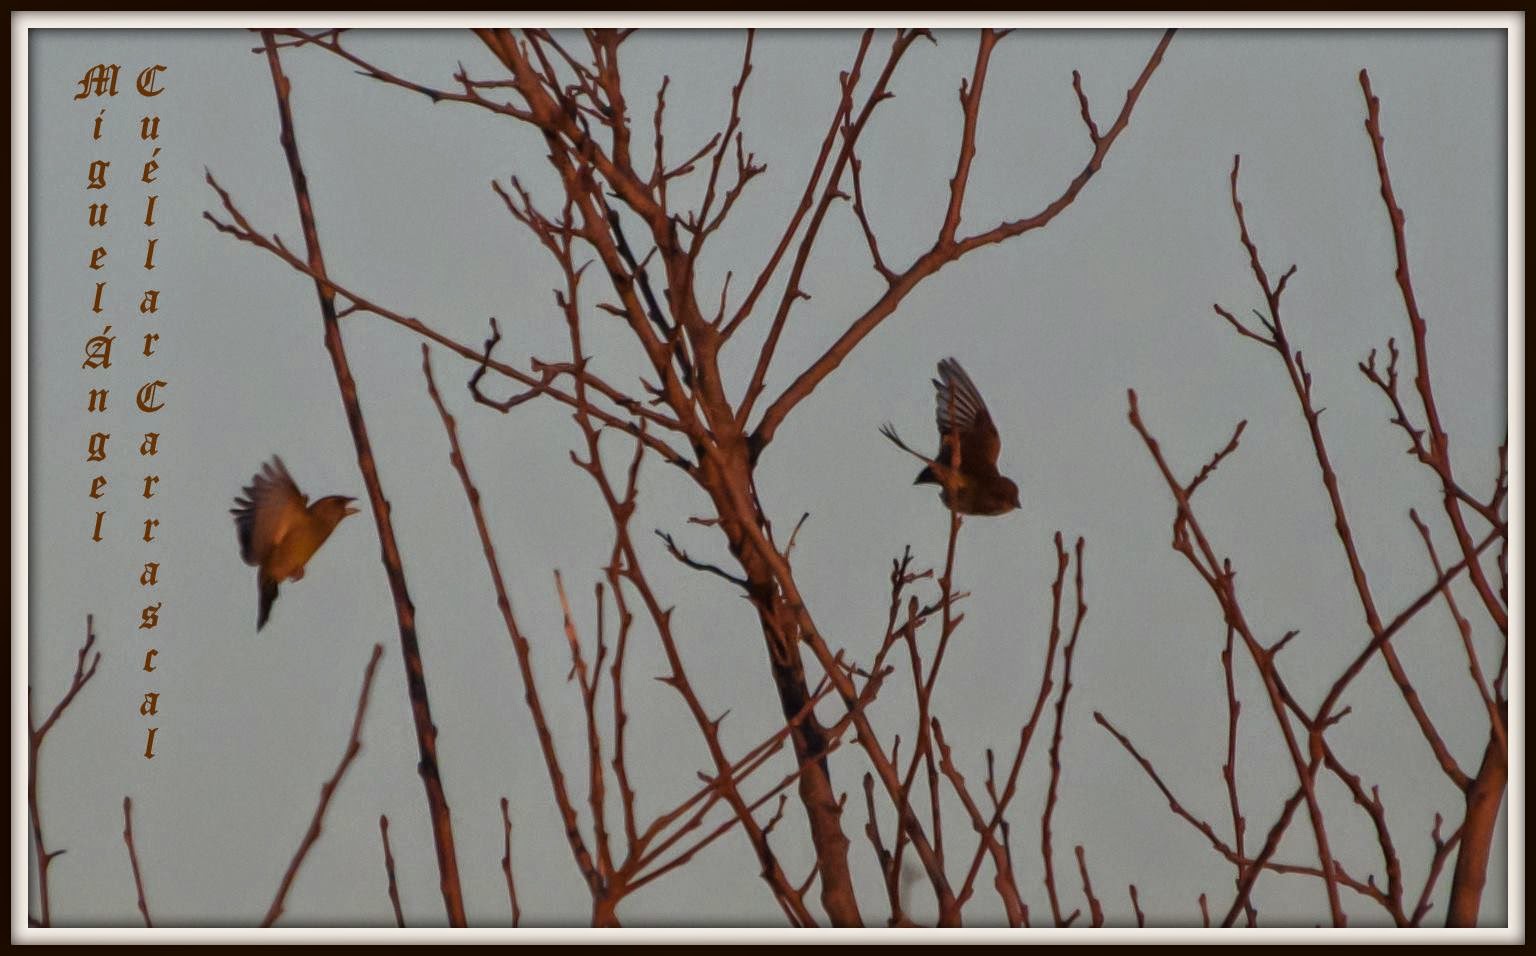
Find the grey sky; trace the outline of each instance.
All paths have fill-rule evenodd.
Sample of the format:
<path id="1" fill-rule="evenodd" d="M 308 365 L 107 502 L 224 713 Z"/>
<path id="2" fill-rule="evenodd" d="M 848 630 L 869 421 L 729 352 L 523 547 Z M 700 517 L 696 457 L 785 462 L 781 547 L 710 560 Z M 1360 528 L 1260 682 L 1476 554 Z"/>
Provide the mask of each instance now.
<path id="1" fill-rule="evenodd" d="M 1173 502 L 1125 415 L 1129 386 L 1175 467 L 1188 476 L 1247 418 L 1244 445 L 1196 500 L 1207 530 L 1236 565 L 1248 617 L 1268 640 L 1301 629 L 1283 661 L 1293 689 L 1314 704 L 1367 638 L 1300 416 L 1281 367 L 1212 314 L 1212 301 L 1243 315 L 1261 302 L 1237 240 L 1226 178 L 1238 152 L 1248 220 L 1271 271 L 1299 264 L 1285 301 L 1290 331 L 1313 372 L 1331 452 L 1379 602 L 1393 614 L 1433 580 L 1406 509 L 1417 506 L 1447 551 L 1451 541 L 1431 475 L 1410 462 L 1380 394 L 1354 368 L 1370 349 L 1407 335 L 1356 73 L 1371 70 L 1456 465 L 1470 489 L 1491 489 L 1507 424 L 1505 38 L 1500 31 L 1191 31 L 1179 34 L 1100 175 L 1048 229 L 972 254 L 922 285 L 794 414 L 762 462 L 758 485 L 781 528 L 810 511 L 795 554 L 798 578 L 823 633 L 865 663 L 883 632 L 890 562 L 910 542 L 922 567 L 941 562 L 948 519 L 932 488 L 912 488 L 913 464 L 875 431 L 887 419 L 920 447 L 931 443 L 933 363 L 953 353 L 975 378 L 1003 433 L 1002 469 L 1022 486 L 1023 511 L 965 523 L 956 576 L 972 595 L 934 703 L 969 781 L 983 779 L 985 747 L 1009 753 L 1040 677 L 1057 531 L 1086 538 L 1087 615 L 1068 714 L 1055 858 L 1070 908 L 1081 905 L 1071 847 L 1082 842 L 1112 924 L 1129 922 L 1128 882 L 1153 923 L 1190 924 L 1201 892 L 1224 910 L 1233 875 L 1092 719 L 1097 708 L 1129 733 L 1190 808 L 1227 833 L 1220 613 L 1201 581 L 1168 546 Z M 62 692 L 90 610 L 104 651 L 101 672 L 47 742 L 41 784 L 48 844 L 69 849 L 50 870 L 58 925 L 137 925 L 121 834 L 121 797 L 132 794 L 147 894 L 160 925 L 253 925 L 263 914 L 343 746 L 370 645 L 386 647 L 357 760 L 287 903 L 287 925 L 388 925 L 377 817 L 387 812 L 408 923 L 443 921 L 393 615 L 370 518 L 344 523 L 256 636 L 254 572 L 240 562 L 227 507 L 264 458 L 279 452 L 307 494 L 363 493 L 308 279 L 199 218 L 218 199 L 200 180 L 207 166 L 259 229 L 301 243 L 267 68 L 248 32 L 34 32 L 31 54 L 30 678 L 42 703 Z M 334 56 L 302 50 L 283 54 L 328 266 L 336 280 L 464 342 L 480 343 L 493 314 L 504 328 L 503 361 L 566 355 L 550 259 L 488 189 L 515 173 L 549 206 L 553 179 L 537 135 L 514 123 L 362 79 Z M 561 834 L 510 650 L 441 428 L 420 379 L 420 338 L 362 314 L 343 325 L 415 604 L 471 924 L 506 924 L 498 798 L 512 798 L 515 866 L 527 925 L 584 924 L 590 903 Z M 82 342 L 103 323 L 90 315 L 82 184 L 94 107 L 69 99 L 84 69 L 98 62 L 168 65 L 161 101 L 160 376 L 169 381 L 160 460 L 164 620 L 154 688 L 141 675 L 135 443 L 136 416 L 114 406 L 109 542 L 89 544 Z M 560 568 L 590 642 L 593 584 L 608 553 L 609 523 L 592 483 L 567 460 L 581 438 L 565 410 L 534 401 L 503 417 L 469 401 L 466 361 L 434 349 L 434 364 L 478 483 L 569 776 L 582 778 L 582 728 L 551 573 Z M 1156 31 L 1022 31 L 995 52 L 964 222 L 972 230 L 1035 211 L 1058 193 L 1090 152 L 1069 79 L 1077 68 L 1102 126 L 1156 45 Z M 748 148 L 767 164 L 701 266 L 702 299 L 734 268 L 732 303 L 766 257 L 796 201 L 858 38 L 855 31 L 760 32 L 743 108 Z M 726 557 L 719 534 L 684 521 L 709 507 L 697 489 L 649 461 L 635 526 L 699 692 L 737 753 L 769 733 L 779 719 L 755 616 L 721 581 L 676 567 L 648 529 L 667 528 L 697 557 Z M 954 93 L 974 62 L 975 33 L 946 30 L 907 59 L 861 150 L 872 220 L 894 265 L 928 247 L 943 211 L 961 118 Z M 1462 812 L 1378 662 L 1347 695 L 1356 712 L 1329 737 L 1385 798 L 1411 887 L 1422 882 L 1433 814 Z M 662 73 L 670 73 L 666 137 L 673 156 L 693 149 L 723 124 L 743 42 L 736 30 L 641 33 L 623 48 L 639 154 L 650 151 L 649 107 Z M 620 907 L 626 925 L 780 925 L 781 915 L 735 835 Z M 873 300 L 879 285 L 852 214 L 833 211 L 767 385 L 775 394 Z M 691 794 L 708 757 L 642 630 L 629 669 L 632 751 L 643 816 Z M 1476 765 L 1484 722 L 1447 614 L 1433 606 L 1395 642 L 1458 760 Z M 1295 783 L 1249 661 L 1239 671 L 1246 737 L 1238 771 L 1252 841 L 1260 840 Z M 356 50 L 410 78 L 446 86 L 457 62 L 484 76 L 495 64 L 466 31 L 355 33 Z M 833 759 L 866 920 L 883 918 L 883 889 L 863 834 L 862 755 L 847 747 Z M 1020 883 L 1042 913 L 1037 826 L 1047 767 L 1037 740 L 1013 814 Z M 1268 926 L 1327 922 L 1318 881 L 1266 875 L 1254 897 Z M 1340 787 L 1325 787 L 1337 857 L 1364 873 L 1378 860 L 1368 827 Z M 608 379 L 629 387 L 641 362 L 627 334 L 594 314 L 587 347 Z M 149 366 L 133 345 L 142 325 L 125 290 L 107 316 L 122 337 L 109 382 L 123 399 Z M 113 222 L 114 290 L 137 289 L 141 228 L 128 213 Z M 109 157 L 133 166 L 139 105 L 120 95 L 106 117 Z M 723 361 L 738 396 L 768 320 L 759 315 Z M 811 865 L 803 822 L 791 812 L 774 843 L 789 874 Z M 911 737 L 910 693 L 896 685 L 876 714 L 882 733 Z M 162 693 L 158 757 L 144 761 L 139 695 Z M 1502 844 L 1483 900 L 1486 923 L 1506 920 Z M 1298 819 L 1279 857 L 1315 863 L 1309 829 Z M 969 921 L 1000 920 L 985 874 Z M 1498 633 L 1476 621 L 1485 666 L 1497 666 Z M 946 833 L 968 855 L 972 833 L 953 806 Z M 1355 923 L 1380 923 L 1381 910 L 1345 893 Z"/>

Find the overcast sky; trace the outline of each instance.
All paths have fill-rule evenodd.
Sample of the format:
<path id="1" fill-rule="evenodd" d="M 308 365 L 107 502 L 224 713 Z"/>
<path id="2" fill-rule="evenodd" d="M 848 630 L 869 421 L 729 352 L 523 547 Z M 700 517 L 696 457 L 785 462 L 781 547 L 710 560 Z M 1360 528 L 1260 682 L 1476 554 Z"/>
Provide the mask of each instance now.
<path id="1" fill-rule="evenodd" d="M 1452 543 L 1431 474 L 1410 461 L 1383 398 L 1355 369 L 1370 349 L 1408 335 L 1356 74 L 1367 67 L 1377 94 L 1445 421 L 1465 486 L 1491 489 L 1507 424 L 1506 47 L 1502 31 L 1191 31 L 1178 34 L 1101 173 L 1048 229 L 969 255 L 925 283 L 794 413 L 761 463 L 758 486 L 779 529 L 810 513 L 795 550 L 797 577 L 823 634 L 866 665 L 884 632 L 890 562 L 909 543 L 924 567 L 942 562 L 948 518 L 932 487 L 912 487 L 915 464 L 876 432 L 889 419 L 917 446 L 933 443 L 931 376 L 938 358 L 956 355 L 985 395 L 1002 434 L 1001 468 L 1022 488 L 1022 511 L 965 522 L 956 577 L 971 597 L 933 702 L 967 779 L 980 786 L 988 746 L 1009 754 L 1036 689 L 1049 618 L 1054 532 L 1085 537 L 1088 614 L 1076 660 L 1055 826 L 1056 861 L 1068 909 L 1082 905 L 1071 847 L 1083 843 L 1111 924 L 1130 923 L 1129 882 L 1155 925 L 1195 924 L 1202 892 L 1224 912 L 1234 875 L 1091 717 L 1097 709 L 1129 733 L 1190 808 L 1228 837 L 1220 610 L 1168 540 L 1173 500 L 1125 416 L 1129 387 L 1175 468 L 1187 477 L 1247 418 L 1243 445 L 1196 499 L 1206 529 L 1235 566 L 1247 616 L 1266 641 L 1300 629 L 1282 661 L 1289 684 L 1311 706 L 1369 638 L 1284 368 L 1213 315 L 1213 301 L 1243 316 L 1262 303 L 1236 236 L 1227 178 L 1239 152 L 1247 217 L 1272 274 L 1297 263 L 1285 301 L 1288 329 L 1312 371 L 1326 435 L 1378 603 L 1391 616 L 1434 580 L 1406 511 L 1416 506 L 1447 553 Z M 266 64 L 246 31 L 34 31 L 30 46 L 30 683 L 46 705 L 65 687 L 88 612 L 96 614 L 102 670 L 47 741 L 40 784 L 48 845 L 69 849 L 50 869 L 57 925 L 138 925 L 119 808 L 130 794 L 148 897 L 158 925 L 254 925 L 263 914 L 342 750 L 371 644 L 386 645 L 358 756 L 287 903 L 286 925 L 390 925 L 377 820 L 387 813 L 408 924 L 443 923 L 392 605 L 370 516 L 344 522 L 256 634 L 254 570 L 241 563 L 227 508 L 265 458 L 280 453 L 305 493 L 365 495 L 308 279 L 200 218 L 218 199 L 201 181 L 206 166 L 260 230 L 302 243 Z M 551 207 L 554 184 L 539 136 L 512 121 L 369 81 L 321 50 L 283 53 L 328 269 L 336 280 L 468 344 L 499 318 L 504 361 L 567 355 L 550 259 L 489 190 L 515 174 Z M 525 925 L 585 924 L 591 905 L 563 837 L 472 522 L 420 374 L 420 338 L 379 318 L 353 315 L 343 329 L 413 595 L 471 924 L 506 925 L 498 798 L 509 796 Z M 563 407 L 532 401 L 504 417 L 469 400 L 466 361 L 435 349 L 437 377 L 460 428 L 575 795 L 584 800 L 583 732 L 551 572 L 562 571 L 586 640 L 611 529 L 592 482 L 568 461 L 583 439 Z M 968 231 L 1034 212 L 1060 192 L 1090 152 L 1070 78 L 1076 68 L 1104 127 L 1157 43 L 1157 32 L 1027 30 L 1005 38 L 993 56 L 964 222 Z M 733 269 L 733 304 L 791 214 L 859 38 L 851 30 L 760 32 L 742 108 L 747 147 L 766 165 L 700 267 L 701 300 Z M 676 566 L 648 530 L 668 529 L 696 556 L 729 560 L 718 532 L 685 522 L 709 504 L 679 473 L 648 463 L 634 529 L 700 695 L 738 754 L 781 722 L 754 613 L 723 581 Z M 975 32 L 947 30 L 908 55 L 861 148 L 868 203 L 888 260 L 904 265 L 929 245 L 943 212 L 961 119 L 954 93 L 975 62 Z M 1329 736 L 1348 764 L 1382 792 L 1413 894 L 1424 879 L 1434 813 L 1459 821 L 1462 808 L 1377 660 L 1344 698 L 1354 713 Z M 737 30 L 670 30 L 634 36 L 622 58 L 639 155 L 650 154 L 650 103 L 668 73 L 667 147 L 679 156 L 723 126 L 744 40 Z M 782 925 L 745 842 L 734 835 L 620 906 L 626 925 Z M 876 298 L 880 286 L 851 211 L 833 210 L 767 385 L 776 393 Z M 629 668 L 632 761 L 644 817 L 689 795 L 709 758 L 676 693 L 649 678 L 663 671 L 655 635 L 640 630 Z M 1475 768 L 1487 730 L 1449 614 L 1437 603 L 1394 642 L 1457 760 Z M 1255 846 L 1296 784 L 1250 661 L 1241 660 L 1239 785 Z M 156 322 L 137 316 L 139 97 L 127 94 L 133 72 L 163 63 Z M 83 342 L 109 321 L 115 329 L 108 541 L 90 543 Z M 349 46 L 406 77 L 449 87 L 457 63 L 484 77 L 498 67 L 467 31 L 351 33 Z M 156 545 L 137 542 L 140 420 L 125 400 L 149 372 L 165 380 Z M 866 920 L 884 920 L 884 891 L 863 831 L 862 752 L 846 746 L 832 761 Z M 113 160 L 108 313 L 92 316 L 83 171 L 98 152 Z M 1038 739 L 1012 817 L 1020 883 L 1035 914 L 1049 912 L 1039 878 L 1038 818 L 1048 764 Z M 1266 874 L 1253 896 L 1266 926 L 1327 923 L 1320 881 Z M 1368 822 L 1332 781 L 1322 786 L 1336 855 L 1360 876 L 1381 869 Z M 630 338 L 594 309 L 588 348 L 609 380 L 631 388 L 641 364 Z M 145 683 L 138 573 L 151 548 L 162 563 L 159 671 Z M 70 99 L 85 68 L 122 63 L 125 93 L 107 106 L 102 146 L 89 139 L 98 104 Z M 813 859 L 794 800 L 774 846 L 796 880 Z M 882 734 L 912 739 L 910 693 L 895 684 L 875 714 Z M 723 358 L 738 395 L 768 322 L 759 315 Z M 1502 824 L 1481 912 L 1490 925 L 1506 921 Z M 138 700 L 161 693 L 157 758 L 145 761 Z M 1278 857 L 1316 864 L 1310 829 L 1298 818 Z M 1001 921 L 986 873 L 967 921 Z M 1485 669 L 1497 668 L 1500 635 L 1473 614 Z M 1381 924 L 1382 910 L 1345 891 L 1352 924 Z M 947 836 L 968 857 L 971 829 L 950 805 Z M 137 354 L 144 330 L 162 334 L 156 359 Z M 933 918 L 919 879 L 913 913 Z M 785 772 L 783 754 L 749 794 Z M 1442 922 L 1447 874 L 1428 922 Z"/>

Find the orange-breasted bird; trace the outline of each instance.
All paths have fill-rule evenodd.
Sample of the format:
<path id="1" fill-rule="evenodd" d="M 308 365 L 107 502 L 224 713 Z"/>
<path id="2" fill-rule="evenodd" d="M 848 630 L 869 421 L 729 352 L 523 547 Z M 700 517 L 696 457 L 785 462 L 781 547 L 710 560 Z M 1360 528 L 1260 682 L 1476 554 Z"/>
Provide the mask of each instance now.
<path id="1" fill-rule="evenodd" d="M 258 568 L 257 578 L 259 598 L 257 628 L 259 632 L 268 619 L 281 582 L 302 580 L 305 565 L 344 518 L 359 511 L 350 505 L 356 498 L 338 495 L 326 496 L 310 504 L 307 496 L 300 492 L 279 456 L 274 456 L 242 491 L 245 497 L 236 497 L 232 509 L 243 561 Z"/>
<path id="2" fill-rule="evenodd" d="M 891 424 L 885 424 L 880 431 L 899 447 L 926 463 L 913 484 L 940 484 L 942 502 L 958 513 L 971 515 L 999 515 L 1021 507 L 1018 488 L 1013 481 L 999 473 L 996 466 L 1001 444 L 999 435 L 989 411 L 974 384 L 958 362 L 952 357 L 938 362 L 939 379 L 933 380 L 937 400 L 936 420 L 940 438 L 940 448 L 936 457 L 930 458 L 914 450 L 902 441 Z"/>

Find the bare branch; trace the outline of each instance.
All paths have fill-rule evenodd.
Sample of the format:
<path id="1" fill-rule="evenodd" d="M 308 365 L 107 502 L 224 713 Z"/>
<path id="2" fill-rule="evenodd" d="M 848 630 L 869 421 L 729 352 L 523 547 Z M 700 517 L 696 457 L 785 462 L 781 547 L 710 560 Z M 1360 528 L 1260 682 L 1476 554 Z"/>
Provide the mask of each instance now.
<path id="1" fill-rule="evenodd" d="M 896 309 L 905 296 L 924 279 L 971 250 L 1044 227 L 1071 204 L 1100 168 L 1114 143 L 1127 126 L 1136 103 L 1171 42 L 1174 31 L 1167 31 L 1128 93 L 1119 116 L 1100 138 L 1087 164 L 1059 196 L 1038 213 L 1023 219 L 1004 222 L 989 230 L 965 238 L 936 244 L 934 248 L 916 259 L 864 314 L 854 321 L 839 338 L 771 403 L 752 433 L 752 443 L 759 453 L 768 446 L 787 415 L 839 366 L 855 347 Z M 787 298 L 763 352 L 754 381 L 761 381 L 787 309 Z M 792 275 L 786 290 L 786 297 L 798 292 L 798 272 Z M 744 400 L 737 420 L 743 422 L 752 402 Z"/>
<path id="2" fill-rule="evenodd" d="M 277 892 L 260 925 L 265 928 L 272 926 L 283 913 L 286 897 L 298 872 L 310 850 L 319 838 L 325 813 L 342 779 L 361 748 L 361 731 L 368 701 L 377 666 L 384 649 L 382 644 L 375 644 L 368 661 L 346 748 L 334 774 L 322 785 L 320 798 L 305 834 L 280 883 Z"/>
<path id="3" fill-rule="evenodd" d="M 1322 811 L 1315 792 L 1315 774 L 1322 761 L 1309 756 L 1314 747 L 1320 752 L 1324 746 L 1319 725 L 1308 725 L 1308 753 L 1303 753 L 1288 715 L 1287 695 L 1268 651 L 1255 639 L 1239 603 L 1230 562 L 1218 559 L 1189 504 L 1189 488 L 1175 477 L 1156 441 L 1141 419 L 1135 390 L 1128 390 L 1129 420 L 1144 442 L 1176 502 L 1174 550 L 1179 551 L 1207 583 L 1221 607 L 1227 622 L 1235 629 L 1259 669 L 1271 707 L 1306 802 L 1334 926 L 1345 925 L 1345 916 L 1338 897 L 1336 861 L 1331 853 Z M 1230 925 L 1256 879 L 1259 867 L 1250 865 L 1234 905 L 1223 925 Z M 1273 834 L 1273 843 L 1278 845 L 1278 834 Z M 1288 823 L 1289 813 L 1281 816 Z"/>
<path id="4" fill-rule="evenodd" d="M 679 547 L 671 535 L 659 529 L 655 529 L 655 534 L 665 543 L 668 553 L 685 566 L 710 573 L 725 580 L 733 585 L 745 590 L 750 587 L 749 583 L 743 578 L 728 572 L 716 565 L 695 560 Z"/>
<path id="5" fill-rule="evenodd" d="M 1334 528 L 1350 568 L 1351 578 L 1370 633 L 1395 684 L 1444 772 L 1460 786 L 1467 777 L 1451 755 L 1392 646 L 1382 636 L 1385 630 L 1365 570 L 1320 425 L 1321 410 L 1313 404 L 1312 379 L 1303 362 L 1300 352 L 1292 352 L 1282 321 L 1280 303 L 1285 281 L 1296 271 L 1293 265 L 1277 285 L 1272 285 L 1250 233 L 1238 193 L 1240 157 L 1235 157 L 1231 174 L 1231 201 L 1238 224 L 1240 241 L 1248 255 L 1251 269 L 1268 306 L 1276 353 L 1285 367 L 1309 433 L 1321 478 L 1334 516 Z M 1319 709 L 1314 722 L 1326 724 L 1347 680 L 1341 679 Z M 1350 680 L 1355 675 L 1345 672 Z"/>
<path id="6" fill-rule="evenodd" d="M 1017 792 L 1017 784 L 1028 749 L 1045 706 L 1055 686 L 1051 676 L 1054 669 L 1057 649 L 1062 635 L 1061 619 L 1062 601 L 1070 555 L 1064 546 L 1061 532 L 1053 536 L 1057 559 L 1057 569 L 1051 588 L 1052 612 L 1041 681 L 1030 715 L 1022 728 L 1012 764 L 1001 795 L 995 798 L 996 806 L 983 832 L 988 834 L 1001 825 L 1007 807 Z M 977 848 L 959 894 L 961 902 L 969 898 L 980 867 L 986 842 L 984 837 L 983 844 Z M 1079 591 L 1078 618 L 1072 627 L 1076 632 L 1086 611 Z"/>
<path id="7" fill-rule="evenodd" d="M 32 723 L 32 687 L 28 684 L 28 803 L 32 839 L 37 862 L 40 915 L 36 925 L 46 927 L 52 926 L 48 876 L 48 869 L 54 859 L 66 851 L 47 849 L 43 836 L 40 807 L 38 799 L 38 776 L 41 747 L 48 733 L 71 705 L 78 694 L 95 675 L 101 658 L 100 652 L 92 653 L 96 638 L 92 614 L 87 616 L 86 637 L 77 654 L 75 667 L 68 689 L 39 726 Z"/>
<path id="8" fill-rule="evenodd" d="M 1051 823 L 1054 808 L 1057 802 L 1062 767 L 1060 756 L 1066 707 L 1072 686 L 1071 675 L 1073 658 L 1086 608 L 1083 596 L 1083 539 L 1079 538 L 1076 545 L 1076 589 L 1078 604 L 1072 632 L 1063 650 L 1062 684 L 1055 707 L 1055 720 L 1049 752 L 1050 772 L 1046 801 L 1041 817 L 1041 849 L 1045 884 L 1053 915 L 1058 926 L 1066 926 L 1068 921 L 1062 915 L 1055 886 Z"/>
<path id="9" fill-rule="evenodd" d="M 1462 514 L 1449 454 L 1449 438 L 1443 427 L 1431 383 L 1427 344 L 1427 324 L 1418 306 L 1409 269 L 1404 215 L 1396 200 L 1389 173 L 1380 121 L 1380 100 L 1373 94 L 1368 72 L 1362 68 L 1359 78 L 1367 109 L 1365 128 L 1374 152 L 1382 197 L 1391 225 L 1396 261 L 1395 275 L 1412 331 L 1417 372 L 1414 382 L 1422 402 L 1430 438 L 1430 456 L 1444 487 L 1443 505 L 1464 556 L 1468 561 L 1469 577 L 1491 618 L 1503 634 L 1508 632 L 1507 612 L 1496 596 L 1479 562 L 1472 559 L 1474 542 Z"/>
<path id="10" fill-rule="evenodd" d="M 1233 845 L 1236 855 L 1240 858 L 1244 856 L 1246 821 L 1241 812 L 1237 781 L 1237 751 L 1238 729 L 1241 706 L 1236 690 L 1233 662 L 1234 630 L 1229 624 L 1226 629 L 1226 640 L 1220 656 L 1223 672 L 1228 715 L 1228 731 L 1226 756 L 1222 768 L 1222 775 L 1226 785 L 1233 826 Z M 1256 912 L 1252 904 L 1245 902 L 1245 914 L 1249 928 L 1256 926 Z M 1239 864 L 1235 880 L 1240 889 L 1244 868 Z M 1283 646 L 1284 638 L 1281 642 L 1269 650 L 1271 658 Z"/>
<path id="11" fill-rule="evenodd" d="M 991 53 L 1000 36 L 997 31 L 982 29 L 980 33 L 975 64 L 969 84 L 962 80 L 960 95 L 963 115 L 956 170 L 950 181 L 950 195 L 947 210 L 939 231 L 938 246 L 953 245 L 960 222 L 965 193 L 971 166 L 975 156 L 975 144 L 983 91 Z"/>
<path id="12" fill-rule="evenodd" d="M 1096 928 L 1104 926 L 1104 915 L 1100 901 L 1094 895 L 1086 862 L 1084 848 L 1080 843 L 1075 848 L 1084 893 L 1090 908 L 1090 925 Z"/>
<path id="13" fill-rule="evenodd" d="M 307 270 L 314 276 L 326 347 L 333 369 L 381 547 L 381 556 L 395 609 L 407 688 L 419 758 L 417 766 L 423 785 L 432 826 L 440 888 L 450 926 L 466 925 L 451 817 L 437 761 L 437 728 L 432 717 L 423 661 L 416 629 L 414 605 L 410 597 L 389 505 L 382 487 L 358 393 L 336 317 L 335 291 L 328 279 L 306 173 L 302 165 L 289 96 L 291 83 L 283 73 L 273 31 L 262 31 L 278 112 L 281 144 L 290 175 L 305 242 Z"/>
<path id="14" fill-rule="evenodd" d="M 123 803 L 124 824 L 123 837 L 127 849 L 136 890 L 138 908 L 144 921 L 146 928 L 153 928 L 152 922 L 145 895 L 142 878 L 133 836 L 131 811 L 132 803 L 129 797 L 125 795 Z"/>
<path id="15" fill-rule="evenodd" d="M 512 827 L 509 814 L 509 800 L 503 796 L 499 801 L 504 825 L 504 852 L 501 863 L 507 887 L 511 911 L 512 923 L 513 928 L 519 927 L 521 923 L 521 910 L 519 905 L 511 863 L 511 837 Z"/>
<path id="16" fill-rule="evenodd" d="M 1491 731 L 1499 746 L 1507 752 L 1507 733 L 1500 707 L 1488 685 L 1473 641 L 1471 624 L 1460 611 L 1451 589 L 1448 583 L 1442 585 L 1440 592 L 1460 636 L 1468 662 L 1468 669 L 1489 717 Z M 1445 574 L 1428 527 L 1419 517 L 1416 509 L 1410 509 L 1410 517 L 1424 542 L 1427 553 L 1438 578 L 1443 579 Z"/>
<path id="17" fill-rule="evenodd" d="M 450 445 L 449 459 L 460 479 L 469 505 L 496 596 L 496 602 L 516 655 L 525 692 L 524 696 L 533 722 L 567 839 L 578 867 L 594 899 L 602 894 L 602 884 L 595 863 L 578 826 L 578 818 L 567 787 L 534 677 L 531 660 L 531 646 L 519 627 L 506 590 L 496 552 L 480 504 L 480 493 L 471 478 L 458 440 L 455 419 L 447 410 L 437 389 L 432 373 L 428 346 L 423 343 L 423 370 L 429 394 L 443 423 Z"/>
<path id="18" fill-rule="evenodd" d="M 393 914 L 398 928 L 405 928 L 405 923 L 398 889 L 394 858 L 390 846 L 388 834 L 388 815 L 380 814 L 379 825 L 384 855 L 384 859 L 387 881 L 387 892 L 391 905 Z"/>

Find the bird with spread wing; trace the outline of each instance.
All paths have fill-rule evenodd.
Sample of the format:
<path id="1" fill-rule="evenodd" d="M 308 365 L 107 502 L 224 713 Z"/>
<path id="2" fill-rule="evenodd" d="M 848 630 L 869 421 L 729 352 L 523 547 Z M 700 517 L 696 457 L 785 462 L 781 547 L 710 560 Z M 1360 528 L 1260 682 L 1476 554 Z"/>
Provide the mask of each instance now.
<path id="1" fill-rule="evenodd" d="M 258 632 L 265 625 L 277 596 L 279 582 L 302 580 L 306 564 L 344 518 L 359 511 L 351 505 L 355 498 L 337 495 L 326 496 L 311 504 L 292 479 L 280 457 L 274 456 L 242 491 L 245 497 L 236 497 L 232 508 L 242 560 L 258 569 Z"/>
<path id="2" fill-rule="evenodd" d="M 880 431 L 896 445 L 926 463 L 913 484 L 939 484 L 943 503 L 958 513 L 972 515 L 999 515 L 1021 507 L 1018 488 L 1013 481 L 998 472 L 997 463 L 1001 441 L 990 413 L 974 384 L 958 362 L 952 357 L 938 362 L 939 379 L 933 380 L 937 400 L 936 421 L 940 437 L 940 450 L 932 459 L 902 442 L 891 423 L 885 424 Z"/>

